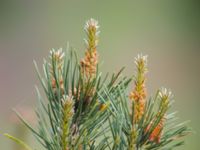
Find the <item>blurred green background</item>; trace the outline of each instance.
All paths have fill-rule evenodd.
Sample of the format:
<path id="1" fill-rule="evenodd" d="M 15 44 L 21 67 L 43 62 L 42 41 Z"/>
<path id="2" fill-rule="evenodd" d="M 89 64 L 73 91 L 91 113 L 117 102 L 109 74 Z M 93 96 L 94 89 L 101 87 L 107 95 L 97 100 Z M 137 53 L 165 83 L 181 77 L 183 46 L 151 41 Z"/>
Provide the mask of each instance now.
<path id="1" fill-rule="evenodd" d="M 194 134 L 190 135 L 186 140 L 186 145 L 180 148 L 182 150 L 200 150 L 200 140 L 200 119 L 199 115 L 200 97 L 200 1 L 196 0 L 132 0 L 128 1 L 112 0 L 47 0 L 0 0 L 0 133 L 8 132 L 19 137 L 26 138 L 26 134 L 23 128 L 13 117 L 11 109 L 14 108 L 25 110 L 26 117 L 34 123 L 32 113 L 30 110 L 34 110 L 36 102 L 36 95 L 34 89 L 34 85 L 38 83 L 33 64 L 33 58 L 41 65 L 44 57 L 47 57 L 48 53 L 51 48 L 66 48 L 67 42 L 79 52 L 79 56 L 83 55 L 84 47 L 83 39 L 85 36 L 83 26 L 86 20 L 92 17 L 98 20 L 100 24 L 100 43 L 99 47 L 100 59 L 104 61 L 102 67 L 103 72 L 111 71 L 112 72 L 117 71 L 121 66 L 126 66 L 125 75 L 131 75 L 134 71 L 134 58 L 138 53 L 149 54 L 148 94 L 155 93 L 156 89 L 162 86 L 171 88 L 174 93 L 176 101 L 174 106 L 178 112 L 181 121 L 186 120 L 190 120 L 189 125 L 194 129 Z M 15 145 L 0 134 L 0 149 L 13 150 Z M 28 142 L 32 145 L 33 138 L 28 136 Z"/>

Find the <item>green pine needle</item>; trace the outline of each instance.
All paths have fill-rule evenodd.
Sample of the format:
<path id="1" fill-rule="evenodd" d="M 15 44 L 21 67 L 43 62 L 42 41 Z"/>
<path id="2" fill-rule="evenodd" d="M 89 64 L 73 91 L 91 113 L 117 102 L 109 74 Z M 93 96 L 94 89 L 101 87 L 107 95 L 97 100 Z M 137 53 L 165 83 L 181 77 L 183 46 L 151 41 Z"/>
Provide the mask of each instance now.
<path id="1" fill-rule="evenodd" d="M 33 149 L 29 147 L 26 143 L 19 139 L 15 137 L 10 135 L 10 134 L 5 133 L 4 135 L 3 133 L 4 136 L 12 140 L 16 143 L 18 144 L 27 150 L 33 150 Z"/>

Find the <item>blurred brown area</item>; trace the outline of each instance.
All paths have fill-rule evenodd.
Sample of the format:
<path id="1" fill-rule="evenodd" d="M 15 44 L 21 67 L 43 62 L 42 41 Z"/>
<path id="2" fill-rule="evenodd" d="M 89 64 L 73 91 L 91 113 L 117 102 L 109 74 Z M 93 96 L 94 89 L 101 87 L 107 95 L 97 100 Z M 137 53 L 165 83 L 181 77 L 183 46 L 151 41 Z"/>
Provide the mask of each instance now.
<path id="1" fill-rule="evenodd" d="M 116 1 L 112 0 L 108 1 L 104 0 L 98 1 L 90 0 L 78 1 L 66 0 L 50 1 L 30 0 L 0 0 L 0 103 L 0 133 L 8 132 L 19 137 L 21 136 L 15 130 L 15 124 L 9 121 L 9 117 L 12 113 L 11 109 L 22 106 L 27 106 L 34 110 L 35 109 L 36 99 L 34 88 L 35 84 L 39 85 L 33 64 L 33 58 L 37 61 L 40 67 L 42 65 L 43 57 L 47 57 L 48 53 L 51 48 L 66 48 L 67 42 L 78 51 L 80 57 L 84 50 L 84 44 L 83 40 L 84 36 L 83 26 L 86 20 L 92 17 L 99 20 L 101 33 L 100 34 L 100 44 L 99 48 L 100 58 L 103 62 L 102 68 L 103 72 L 112 71 L 117 71 L 121 66 L 126 66 L 125 75 L 131 75 L 134 71 L 134 58 L 138 53 L 149 54 L 149 67 L 148 86 L 149 96 L 153 94 L 159 87 L 164 86 L 171 89 L 174 93 L 176 102 L 174 108 L 179 111 L 180 120 L 191 120 L 190 125 L 193 129 L 195 133 L 190 136 L 186 141 L 186 146 L 179 148 L 182 150 L 197 150 L 200 146 L 198 140 L 200 137 L 200 120 L 198 116 L 200 103 L 199 99 L 200 95 L 200 14 L 200 2 L 193 0 L 171 0 L 163 1 L 159 0 L 145 1 L 134 0 L 130 1 Z M 12 143 L 0 135 L 0 149 L 12 149 Z M 27 141 L 32 145 L 32 140 Z"/>

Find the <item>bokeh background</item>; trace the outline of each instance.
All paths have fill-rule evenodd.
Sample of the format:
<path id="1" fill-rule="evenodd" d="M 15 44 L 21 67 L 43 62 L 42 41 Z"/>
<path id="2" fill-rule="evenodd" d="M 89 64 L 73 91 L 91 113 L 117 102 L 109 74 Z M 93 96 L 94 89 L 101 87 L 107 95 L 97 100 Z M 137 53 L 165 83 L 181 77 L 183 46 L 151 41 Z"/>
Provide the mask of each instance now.
<path id="1" fill-rule="evenodd" d="M 186 140 L 186 145 L 178 149 L 181 150 L 199 150 L 200 144 L 200 128 L 200 58 L 200 1 L 196 0 L 126 0 L 122 1 L 118 0 L 47 0 L 0 0 L 0 133 L 7 132 L 19 137 L 24 138 L 34 147 L 33 140 L 29 135 L 29 132 L 25 131 L 23 126 L 13 117 L 12 108 L 17 108 L 24 112 L 27 118 L 34 123 L 34 117 L 31 111 L 35 109 L 37 100 L 34 85 L 39 84 L 36 75 L 33 64 L 34 58 L 41 67 L 44 56 L 47 57 L 48 53 L 51 48 L 66 48 L 68 43 L 77 50 L 80 57 L 82 56 L 84 49 L 84 45 L 83 38 L 86 36 L 83 30 L 83 26 L 86 20 L 92 17 L 99 20 L 101 28 L 99 50 L 101 61 L 103 59 L 102 72 L 115 71 L 126 65 L 125 75 L 131 75 L 134 71 L 134 57 L 139 53 L 148 54 L 149 58 L 149 64 L 148 87 L 149 95 L 153 94 L 159 87 L 164 86 L 171 88 L 174 93 L 176 101 L 174 106 L 178 112 L 181 121 L 186 120 L 190 120 L 189 125 L 194 129 L 194 134 L 190 135 Z M 11 142 L 0 134 L 0 150 L 20 150 Z"/>

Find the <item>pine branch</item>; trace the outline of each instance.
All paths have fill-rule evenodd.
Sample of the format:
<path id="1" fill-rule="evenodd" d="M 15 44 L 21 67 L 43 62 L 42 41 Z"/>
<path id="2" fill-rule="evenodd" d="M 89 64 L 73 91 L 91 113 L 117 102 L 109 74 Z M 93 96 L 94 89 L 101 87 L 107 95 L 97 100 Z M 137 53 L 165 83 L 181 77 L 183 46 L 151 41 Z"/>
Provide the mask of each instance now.
<path id="1" fill-rule="evenodd" d="M 102 150 L 106 149 L 111 150 L 144 150 L 167 149 L 173 149 L 184 144 L 181 138 L 187 135 L 192 131 L 183 123 L 177 124 L 175 113 L 168 112 L 172 104 L 172 92 L 164 88 L 157 91 L 156 95 L 148 99 L 145 85 L 146 81 L 147 65 L 147 56 L 139 55 L 135 58 L 136 74 L 132 77 L 127 77 L 122 75 L 124 67 L 110 77 L 108 73 L 104 77 L 99 67 L 98 40 L 99 42 L 99 29 L 98 22 L 91 18 L 85 25 L 86 37 L 86 49 L 84 57 L 80 60 L 76 52 L 68 44 L 67 50 L 59 49 L 58 50 L 52 49 L 47 60 L 44 59 L 43 70 L 43 74 L 41 74 L 35 60 L 34 63 L 38 77 L 46 97 L 42 97 L 38 88 L 36 87 L 38 99 L 38 105 L 36 112 L 38 124 L 36 129 L 26 122 L 20 114 L 16 112 L 17 115 L 24 124 L 33 134 L 38 142 L 45 150 Z M 20 144 L 28 150 L 32 149 L 22 141 L 9 135 L 4 135 Z M 134 87 L 130 94 L 128 91 L 129 85 L 133 79 Z"/>

